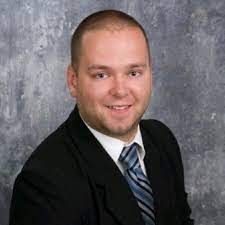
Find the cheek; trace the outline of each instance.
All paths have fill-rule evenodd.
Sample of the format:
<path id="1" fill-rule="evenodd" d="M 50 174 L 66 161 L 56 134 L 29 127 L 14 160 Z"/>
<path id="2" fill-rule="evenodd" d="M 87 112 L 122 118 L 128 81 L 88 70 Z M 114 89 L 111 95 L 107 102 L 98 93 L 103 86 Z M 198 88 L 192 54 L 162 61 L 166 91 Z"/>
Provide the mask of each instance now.
<path id="1" fill-rule="evenodd" d="M 138 84 L 140 85 L 135 85 L 133 86 L 133 90 L 137 98 L 139 98 L 141 101 L 141 99 L 145 99 L 148 98 L 151 92 L 151 88 L 150 81 L 148 80 L 145 81 L 144 79 L 143 81 Z"/>
<path id="2" fill-rule="evenodd" d="M 148 77 L 147 77 L 144 82 L 143 85 L 142 90 L 144 95 L 145 95 L 149 96 L 151 93 L 151 87 L 152 89 L 151 84 L 151 79 Z"/>
<path id="3" fill-rule="evenodd" d="M 104 85 L 104 84 L 100 86 L 98 85 L 94 85 L 93 83 L 89 85 L 86 85 L 86 84 L 80 87 L 79 96 L 81 101 L 83 101 L 83 104 L 94 105 L 101 103 L 103 103 L 107 95 L 107 91 Z"/>

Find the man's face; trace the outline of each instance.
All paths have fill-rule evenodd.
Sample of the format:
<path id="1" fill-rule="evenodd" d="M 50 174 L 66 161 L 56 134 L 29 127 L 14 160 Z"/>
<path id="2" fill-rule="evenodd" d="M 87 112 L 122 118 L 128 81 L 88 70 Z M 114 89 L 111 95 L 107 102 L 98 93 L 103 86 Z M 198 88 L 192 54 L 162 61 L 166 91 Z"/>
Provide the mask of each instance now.
<path id="1" fill-rule="evenodd" d="M 107 135 L 126 141 L 130 141 L 134 136 L 137 130 L 137 126 L 142 116 L 148 105 L 151 92 L 151 69 L 149 63 L 149 57 L 146 42 L 142 32 L 137 28 L 129 27 L 116 31 L 102 30 L 92 31 L 85 33 L 82 40 L 82 50 L 79 63 L 79 67 L 77 73 L 73 72 L 72 80 L 68 82 L 71 93 L 76 99 L 81 117 L 93 128 Z M 67 75 L 71 77 L 71 72 Z"/>

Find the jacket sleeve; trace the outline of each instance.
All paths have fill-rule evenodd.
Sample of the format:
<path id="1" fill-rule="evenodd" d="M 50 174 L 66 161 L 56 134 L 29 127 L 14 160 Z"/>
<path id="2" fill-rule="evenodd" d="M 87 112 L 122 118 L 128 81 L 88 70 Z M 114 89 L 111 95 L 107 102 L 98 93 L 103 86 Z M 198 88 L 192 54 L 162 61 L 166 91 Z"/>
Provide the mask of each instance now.
<path id="1" fill-rule="evenodd" d="M 9 225 L 60 225 L 73 224 L 80 225 L 84 224 L 84 222 L 82 216 L 81 208 L 79 202 L 74 202 L 73 206 L 69 204 L 69 198 L 76 198 L 68 195 L 70 191 L 66 186 L 66 184 L 59 185 L 50 177 L 46 177 L 45 175 L 38 173 L 34 171 L 22 171 L 18 176 L 15 182 L 12 197 L 10 211 Z"/>

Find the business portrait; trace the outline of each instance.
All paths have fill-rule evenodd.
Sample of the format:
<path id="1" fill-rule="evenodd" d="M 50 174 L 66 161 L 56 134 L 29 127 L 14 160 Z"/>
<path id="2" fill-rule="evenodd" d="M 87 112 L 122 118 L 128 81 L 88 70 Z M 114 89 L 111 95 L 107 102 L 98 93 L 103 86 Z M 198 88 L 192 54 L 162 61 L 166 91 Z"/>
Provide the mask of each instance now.
<path id="1" fill-rule="evenodd" d="M 221 0 L 216 3 L 183 1 L 169 3 L 164 1 L 119 1 L 105 2 L 93 1 L 65 1 L 63 5 L 60 1 L 4 3 L 2 11 L 2 31 L 1 77 L 1 139 L 0 184 L 0 225 L 52 224 L 135 225 L 166 225 L 223 224 L 225 219 L 224 186 L 225 159 L 223 130 L 225 132 L 224 101 L 225 70 L 223 49 L 225 43 L 224 16 L 225 3 Z"/>

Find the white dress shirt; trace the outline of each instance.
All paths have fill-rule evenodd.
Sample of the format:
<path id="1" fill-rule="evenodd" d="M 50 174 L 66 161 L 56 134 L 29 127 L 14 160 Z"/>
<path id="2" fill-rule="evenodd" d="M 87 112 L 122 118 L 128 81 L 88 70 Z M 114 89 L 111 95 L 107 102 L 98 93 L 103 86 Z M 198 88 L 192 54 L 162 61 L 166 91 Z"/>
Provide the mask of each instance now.
<path id="1" fill-rule="evenodd" d="M 146 175 L 146 171 L 145 167 L 144 162 L 145 151 L 141 134 L 139 125 L 137 131 L 137 132 L 134 138 L 131 142 L 127 143 L 120 140 L 106 135 L 96 130 L 91 127 L 83 120 L 83 121 L 91 132 L 100 143 L 103 147 L 105 150 L 113 160 L 123 174 L 124 174 L 124 170 L 120 161 L 119 160 L 120 155 L 122 152 L 123 148 L 132 145 L 133 143 L 137 143 L 139 145 L 138 152 L 138 156 L 140 165 L 145 175 Z"/>

